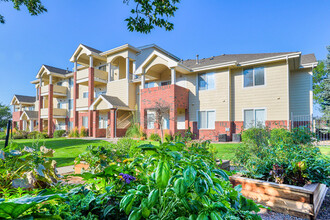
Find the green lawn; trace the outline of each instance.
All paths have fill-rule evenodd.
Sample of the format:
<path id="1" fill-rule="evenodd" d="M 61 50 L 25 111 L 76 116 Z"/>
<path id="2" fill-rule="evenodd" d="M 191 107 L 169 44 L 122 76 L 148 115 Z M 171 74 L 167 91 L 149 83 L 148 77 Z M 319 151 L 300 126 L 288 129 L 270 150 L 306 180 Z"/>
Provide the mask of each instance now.
<path id="1" fill-rule="evenodd" d="M 36 145 L 40 146 L 44 145 L 48 148 L 51 148 L 55 150 L 54 158 L 58 163 L 58 167 L 60 167 L 74 164 L 74 160 L 77 156 L 85 151 L 86 147 L 92 144 L 97 145 L 101 145 L 109 143 L 102 140 L 74 139 L 58 138 L 49 139 L 39 140 L 39 144 L 34 140 L 29 139 L 17 140 L 14 141 L 19 144 L 20 147 Z M 226 143 L 220 144 L 214 143 L 213 145 L 215 146 L 217 151 L 216 156 L 217 158 L 227 160 L 233 160 L 235 153 L 235 148 L 237 148 L 240 143 Z M 321 146 L 320 149 L 322 153 L 330 157 L 330 146 Z M 158 142 L 152 141 L 139 141 L 139 144 L 145 144 L 150 142 L 153 144 L 158 145 Z M 4 141 L 0 141 L 0 147 L 4 147 Z"/>
<path id="2" fill-rule="evenodd" d="M 43 146 L 43 145 L 47 147 L 55 150 L 54 158 L 57 162 L 57 166 L 60 167 L 74 164 L 74 160 L 77 156 L 85 151 L 87 146 L 91 145 L 92 144 L 98 145 L 107 144 L 108 142 L 101 140 L 90 140 L 58 138 L 52 138 L 54 139 L 49 139 L 39 140 L 39 142 L 38 146 Z M 37 144 L 35 140 L 27 139 L 24 139 L 20 140 L 14 140 L 14 142 L 18 143 L 19 147 L 30 146 L 37 146 Z M 0 141 L 0 147 L 4 147 L 4 141 Z"/>

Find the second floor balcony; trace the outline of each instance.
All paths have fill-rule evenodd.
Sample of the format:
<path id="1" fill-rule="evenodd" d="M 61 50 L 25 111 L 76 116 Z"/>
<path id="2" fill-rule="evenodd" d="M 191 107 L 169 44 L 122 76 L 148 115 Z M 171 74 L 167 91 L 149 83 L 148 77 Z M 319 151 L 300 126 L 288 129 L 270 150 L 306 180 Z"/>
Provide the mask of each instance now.
<path id="1" fill-rule="evenodd" d="M 65 109 L 53 108 L 53 117 L 56 118 L 65 118 L 67 114 L 67 110 Z M 41 110 L 41 118 L 48 118 L 48 108 L 44 108 L 42 109 Z"/>
<path id="2" fill-rule="evenodd" d="M 94 69 L 94 85 L 98 85 L 105 84 L 108 82 L 108 73 L 105 71 L 97 69 Z M 87 68 L 85 69 L 79 70 L 77 73 L 77 83 L 80 84 L 88 86 L 89 76 L 89 69 Z"/>
<path id="3" fill-rule="evenodd" d="M 57 85 L 53 85 L 53 97 L 66 97 L 67 95 L 67 87 Z M 49 94 L 49 85 L 45 85 L 47 86 L 42 86 L 41 89 L 41 95 L 44 96 L 48 96 Z"/>

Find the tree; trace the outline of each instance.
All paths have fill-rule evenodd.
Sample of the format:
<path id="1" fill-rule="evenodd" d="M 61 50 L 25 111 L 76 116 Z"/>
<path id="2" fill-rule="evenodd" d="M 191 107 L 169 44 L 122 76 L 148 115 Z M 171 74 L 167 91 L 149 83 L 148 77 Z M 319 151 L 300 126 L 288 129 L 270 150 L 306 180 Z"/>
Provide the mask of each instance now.
<path id="1" fill-rule="evenodd" d="M 124 20 L 128 22 L 127 23 L 128 30 L 132 32 L 135 31 L 147 34 L 157 26 L 161 28 L 165 28 L 166 31 L 170 31 L 174 29 L 174 24 L 168 21 L 169 17 L 174 17 L 174 14 L 177 10 L 176 4 L 180 2 L 180 0 L 134 0 L 135 6 L 131 9 L 131 13 L 135 16 L 131 16 Z M 123 0 L 128 6 L 130 0 Z"/>
<path id="2" fill-rule="evenodd" d="M 0 128 L 2 128 L 6 127 L 6 126 L 8 122 L 8 120 L 10 120 L 12 116 L 10 107 L 6 105 L 4 105 L 0 103 Z"/>
<path id="3" fill-rule="evenodd" d="M 22 5 L 26 6 L 29 12 L 32 16 L 35 16 L 47 11 L 47 10 L 42 4 L 40 0 L 0 0 L 0 1 L 9 2 L 13 2 L 14 6 L 14 7 L 16 10 L 20 10 Z M 4 15 L 3 17 L 0 13 L 0 23 L 5 23 L 5 22 Z"/>
<path id="4" fill-rule="evenodd" d="M 320 104 L 322 107 L 323 99 L 323 90 L 325 85 L 324 84 L 329 82 L 327 81 L 330 71 L 330 46 L 327 47 L 328 52 L 329 52 L 327 56 L 327 60 L 320 61 L 315 69 L 313 69 L 313 95 L 314 103 Z"/>
<path id="5" fill-rule="evenodd" d="M 322 92 L 320 96 L 322 101 L 321 104 L 321 109 L 325 117 L 328 118 L 330 115 L 330 76 L 324 80 L 322 84 Z"/>

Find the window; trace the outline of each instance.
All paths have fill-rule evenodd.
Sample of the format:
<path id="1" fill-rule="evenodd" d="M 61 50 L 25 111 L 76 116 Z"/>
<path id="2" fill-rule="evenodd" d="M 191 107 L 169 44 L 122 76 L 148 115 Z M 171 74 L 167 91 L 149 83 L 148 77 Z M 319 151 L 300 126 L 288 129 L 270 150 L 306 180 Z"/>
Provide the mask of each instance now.
<path id="1" fill-rule="evenodd" d="M 68 102 L 68 109 L 71 110 L 73 109 L 73 99 L 69 99 Z"/>
<path id="2" fill-rule="evenodd" d="M 151 88 L 155 87 L 155 82 L 146 82 L 145 84 L 145 88 Z"/>
<path id="3" fill-rule="evenodd" d="M 35 107 L 34 109 L 34 106 L 31 106 L 27 109 L 30 111 L 34 111 Z"/>
<path id="4" fill-rule="evenodd" d="M 88 98 L 88 92 L 83 92 L 83 98 Z"/>
<path id="5" fill-rule="evenodd" d="M 215 111 L 199 111 L 198 118 L 198 123 L 199 129 L 214 129 L 215 127 Z"/>
<path id="6" fill-rule="evenodd" d="M 58 110 L 59 109 L 63 109 L 64 107 L 63 103 L 59 102 L 57 105 Z"/>
<path id="7" fill-rule="evenodd" d="M 243 71 L 244 79 L 244 87 L 248 87 L 264 85 L 265 84 L 264 73 L 264 69 L 263 67 L 260 67 L 251 69 L 246 69 Z"/>
<path id="8" fill-rule="evenodd" d="M 102 92 L 96 92 L 95 94 L 95 98 L 99 97 L 101 95 L 105 95 L 107 93 L 104 91 L 100 91 Z"/>
<path id="9" fill-rule="evenodd" d="M 214 73 L 202 73 L 204 74 L 199 74 L 198 79 L 198 86 L 199 90 L 208 90 L 213 89 L 215 88 L 214 79 Z"/>
<path id="10" fill-rule="evenodd" d="M 164 114 L 162 118 L 162 128 L 165 129 L 169 129 L 169 115 L 168 114 Z"/>
<path id="11" fill-rule="evenodd" d="M 70 121 L 68 123 L 68 129 L 71 130 L 73 129 L 73 123 L 74 122 Z"/>
<path id="12" fill-rule="evenodd" d="M 57 82 L 58 87 L 59 86 L 62 86 L 63 84 L 63 82 Z"/>
<path id="13" fill-rule="evenodd" d="M 87 116 L 83 116 L 82 119 L 82 125 L 86 128 L 88 128 L 88 117 Z"/>
<path id="14" fill-rule="evenodd" d="M 73 87 L 74 85 L 73 79 L 71 78 L 69 78 L 69 87 Z"/>
<path id="15" fill-rule="evenodd" d="M 107 120 L 108 120 L 107 116 L 99 116 L 99 127 L 100 129 L 104 129 L 107 128 Z"/>
<path id="16" fill-rule="evenodd" d="M 161 81 L 161 86 L 164 86 L 172 84 L 171 83 L 171 81 L 163 81 L 162 83 Z"/>
<path id="17" fill-rule="evenodd" d="M 261 127 L 265 126 L 265 109 L 247 109 L 249 110 L 244 110 L 244 128 L 249 129 L 247 128 L 256 127 Z"/>
<path id="18" fill-rule="evenodd" d="M 151 111 L 147 111 L 147 129 L 154 129 L 155 119 L 155 112 Z"/>

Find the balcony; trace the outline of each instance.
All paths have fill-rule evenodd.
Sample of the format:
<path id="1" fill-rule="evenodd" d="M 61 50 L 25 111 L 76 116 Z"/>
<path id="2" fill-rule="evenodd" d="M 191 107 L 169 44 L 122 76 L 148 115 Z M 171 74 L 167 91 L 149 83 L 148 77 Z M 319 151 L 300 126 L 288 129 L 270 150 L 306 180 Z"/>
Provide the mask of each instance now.
<path id="1" fill-rule="evenodd" d="M 76 105 L 77 111 L 84 109 L 88 109 L 88 98 L 80 98 L 76 100 Z"/>
<path id="2" fill-rule="evenodd" d="M 65 118 L 67 115 L 67 111 L 66 109 L 62 109 L 54 108 L 53 111 L 53 117 L 56 118 Z M 44 108 L 42 109 L 41 110 L 41 118 L 48 118 L 48 108 Z"/>
<path id="3" fill-rule="evenodd" d="M 66 97 L 67 95 L 67 87 L 57 85 L 53 85 L 53 97 Z M 44 96 L 48 96 L 49 94 L 49 85 L 45 85 L 47 86 L 42 86 L 41 89 L 41 95 Z"/>
<path id="4" fill-rule="evenodd" d="M 97 69 L 94 69 L 94 84 L 95 86 L 103 84 L 106 84 L 108 81 L 108 73 L 105 71 Z M 77 83 L 80 84 L 88 86 L 88 82 L 89 70 L 88 68 L 81 70 L 77 72 Z"/>

